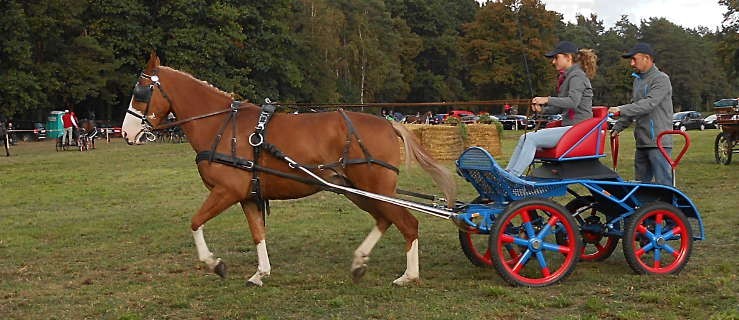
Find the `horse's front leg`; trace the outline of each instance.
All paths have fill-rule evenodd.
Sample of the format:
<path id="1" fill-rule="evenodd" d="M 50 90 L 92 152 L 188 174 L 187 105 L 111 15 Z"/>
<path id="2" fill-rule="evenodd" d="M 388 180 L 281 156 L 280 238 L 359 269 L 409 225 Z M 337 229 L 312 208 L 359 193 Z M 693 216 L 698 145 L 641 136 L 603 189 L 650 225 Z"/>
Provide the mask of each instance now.
<path id="1" fill-rule="evenodd" d="M 268 277 L 271 271 L 271 266 L 270 264 L 266 246 L 266 234 L 264 218 L 263 214 L 254 202 L 248 201 L 242 201 L 241 205 L 248 222 L 252 237 L 256 247 L 258 263 L 257 270 L 254 275 L 247 280 L 247 285 L 263 286 L 263 282 L 262 279 Z"/>
<path id="2" fill-rule="evenodd" d="M 216 216 L 232 205 L 237 202 L 234 196 L 224 190 L 214 187 L 208 197 L 199 210 L 191 219 L 191 228 L 198 255 L 199 260 L 206 263 L 210 271 L 214 272 L 222 277 L 226 277 L 226 265 L 220 258 L 216 258 L 212 252 L 208 248 L 204 238 L 203 225 L 212 218 Z"/>
<path id="3" fill-rule="evenodd" d="M 351 266 L 352 281 L 356 283 L 359 282 L 366 272 L 368 266 L 369 256 L 372 250 L 389 226 L 389 223 L 384 221 L 382 222 L 378 221 L 371 231 L 360 245 L 354 252 L 354 257 Z"/>
<path id="4" fill-rule="evenodd" d="M 203 226 L 201 225 L 196 231 L 192 231 L 194 240 L 198 254 L 199 261 L 205 262 L 209 269 L 217 274 L 223 278 L 225 278 L 226 274 L 226 267 L 224 262 L 219 258 L 215 258 L 213 253 L 209 250 L 205 241 L 203 231 Z"/>

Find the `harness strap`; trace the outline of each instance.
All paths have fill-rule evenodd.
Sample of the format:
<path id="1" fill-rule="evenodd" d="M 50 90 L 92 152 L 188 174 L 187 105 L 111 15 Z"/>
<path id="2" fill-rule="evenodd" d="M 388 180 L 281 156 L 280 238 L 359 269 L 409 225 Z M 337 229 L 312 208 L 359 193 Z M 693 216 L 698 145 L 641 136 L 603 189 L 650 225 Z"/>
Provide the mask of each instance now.
<path id="1" fill-rule="evenodd" d="M 196 154 L 195 160 L 196 164 L 202 161 L 207 161 L 226 165 L 249 171 L 259 171 L 300 182 L 305 184 L 318 186 L 330 191 L 341 193 L 339 190 L 335 190 L 331 188 L 326 187 L 322 184 L 314 179 L 304 177 L 284 172 L 259 165 L 253 161 L 238 157 L 232 157 L 228 155 L 220 153 L 216 153 L 209 151 L 201 151 Z M 212 161 L 208 160 L 212 158 Z"/>

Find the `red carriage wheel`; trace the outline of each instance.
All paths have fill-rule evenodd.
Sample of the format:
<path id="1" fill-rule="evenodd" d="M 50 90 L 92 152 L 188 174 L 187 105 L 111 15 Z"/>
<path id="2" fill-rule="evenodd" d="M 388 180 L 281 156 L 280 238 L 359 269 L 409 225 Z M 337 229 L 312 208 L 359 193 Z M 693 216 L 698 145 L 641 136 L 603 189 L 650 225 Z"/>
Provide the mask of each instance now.
<path id="1" fill-rule="evenodd" d="M 624 254 L 629 265 L 637 274 L 672 274 L 677 273 L 687 264 L 692 248 L 692 232 L 688 220 L 680 210 L 669 204 L 657 201 L 639 209 L 627 220 L 623 244 Z"/>
<path id="2" fill-rule="evenodd" d="M 604 223 L 609 220 L 606 215 L 598 211 L 593 207 L 594 199 L 592 196 L 582 196 L 574 199 L 566 204 L 565 208 L 572 214 L 582 211 L 579 215 L 574 216 L 580 228 L 580 233 L 583 245 L 581 250 L 580 261 L 601 261 L 606 259 L 611 255 L 618 245 L 619 236 L 606 236 L 602 233 L 606 231 Z"/>
<path id="3" fill-rule="evenodd" d="M 557 282 L 571 273 L 579 258 L 582 246 L 576 222 L 565 208 L 553 201 L 545 199 L 527 199 L 511 203 L 501 215 L 496 218 L 490 238 L 491 259 L 497 272 L 509 283 L 515 285 L 534 287 L 546 286 Z M 557 234 L 564 234 L 560 239 L 562 243 L 557 242 Z"/>
<path id="4" fill-rule="evenodd" d="M 492 267 L 492 261 L 490 257 L 490 251 L 488 247 L 489 240 L 488 239 L 490 235 L 473 232 L 459 231 L 459 239 L 462 251 L 465 255 L 475 266 L 487 268 Z"/>

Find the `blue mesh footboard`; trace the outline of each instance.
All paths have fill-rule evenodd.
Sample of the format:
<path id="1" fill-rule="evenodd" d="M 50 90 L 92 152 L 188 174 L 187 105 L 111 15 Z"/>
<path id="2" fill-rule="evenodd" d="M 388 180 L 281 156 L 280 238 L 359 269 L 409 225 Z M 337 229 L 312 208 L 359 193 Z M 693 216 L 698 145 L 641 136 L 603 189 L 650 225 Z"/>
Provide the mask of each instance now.
<path id="1" fill-rule="evenodd" d="M 458 170 L 463 177 L 473 185 L 480 195 L 490 200 L 498 202 L 508 202 L 533 197 L 546 198 L 565 195 L 567 186 L 567 183 L 536 182 L 522 179 L 511 174 L 500 167 L 486 150 L 478 147 L 471 147 L 463 152 L 457 161 Z"/>

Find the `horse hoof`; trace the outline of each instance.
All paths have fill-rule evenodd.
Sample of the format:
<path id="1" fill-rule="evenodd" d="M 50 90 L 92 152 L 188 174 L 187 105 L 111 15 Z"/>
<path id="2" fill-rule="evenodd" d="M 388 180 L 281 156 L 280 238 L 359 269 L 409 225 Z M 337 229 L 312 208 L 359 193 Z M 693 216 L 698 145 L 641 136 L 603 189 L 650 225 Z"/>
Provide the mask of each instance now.
<path id="1" fill-rule="evenodd" d="M 365 274 L 367 269 L 367 266 L 365 265 L 362 266 L 357 268 L 353 270 L 352 271 L 352 280 L 354 283 L 358 283 Z"/>
<path id="2" fill-rule="evenodd" d="M 246 281 L 246 286 L 249 287 L 261 287 L 263 286 L 263 282 L 260 280 L 254 280 L 250 279 Z"/>
<path id="3" fill-rule="evenodd" d="M 396 286 L 405 286 L 411 284 L 420 284 L 420 278 L 411 278 L 405 275 L 404 275 L 399 278 L 393 281 L 392 284 Z"/>
<path id="4" fill-rule="evenodd" d="M 227 268 L 224 262 L 221 261 L 220 260 L 216 266 L 215 265 L 214 272 L 222 278 L 226 278 L 227 272 Z"/>

